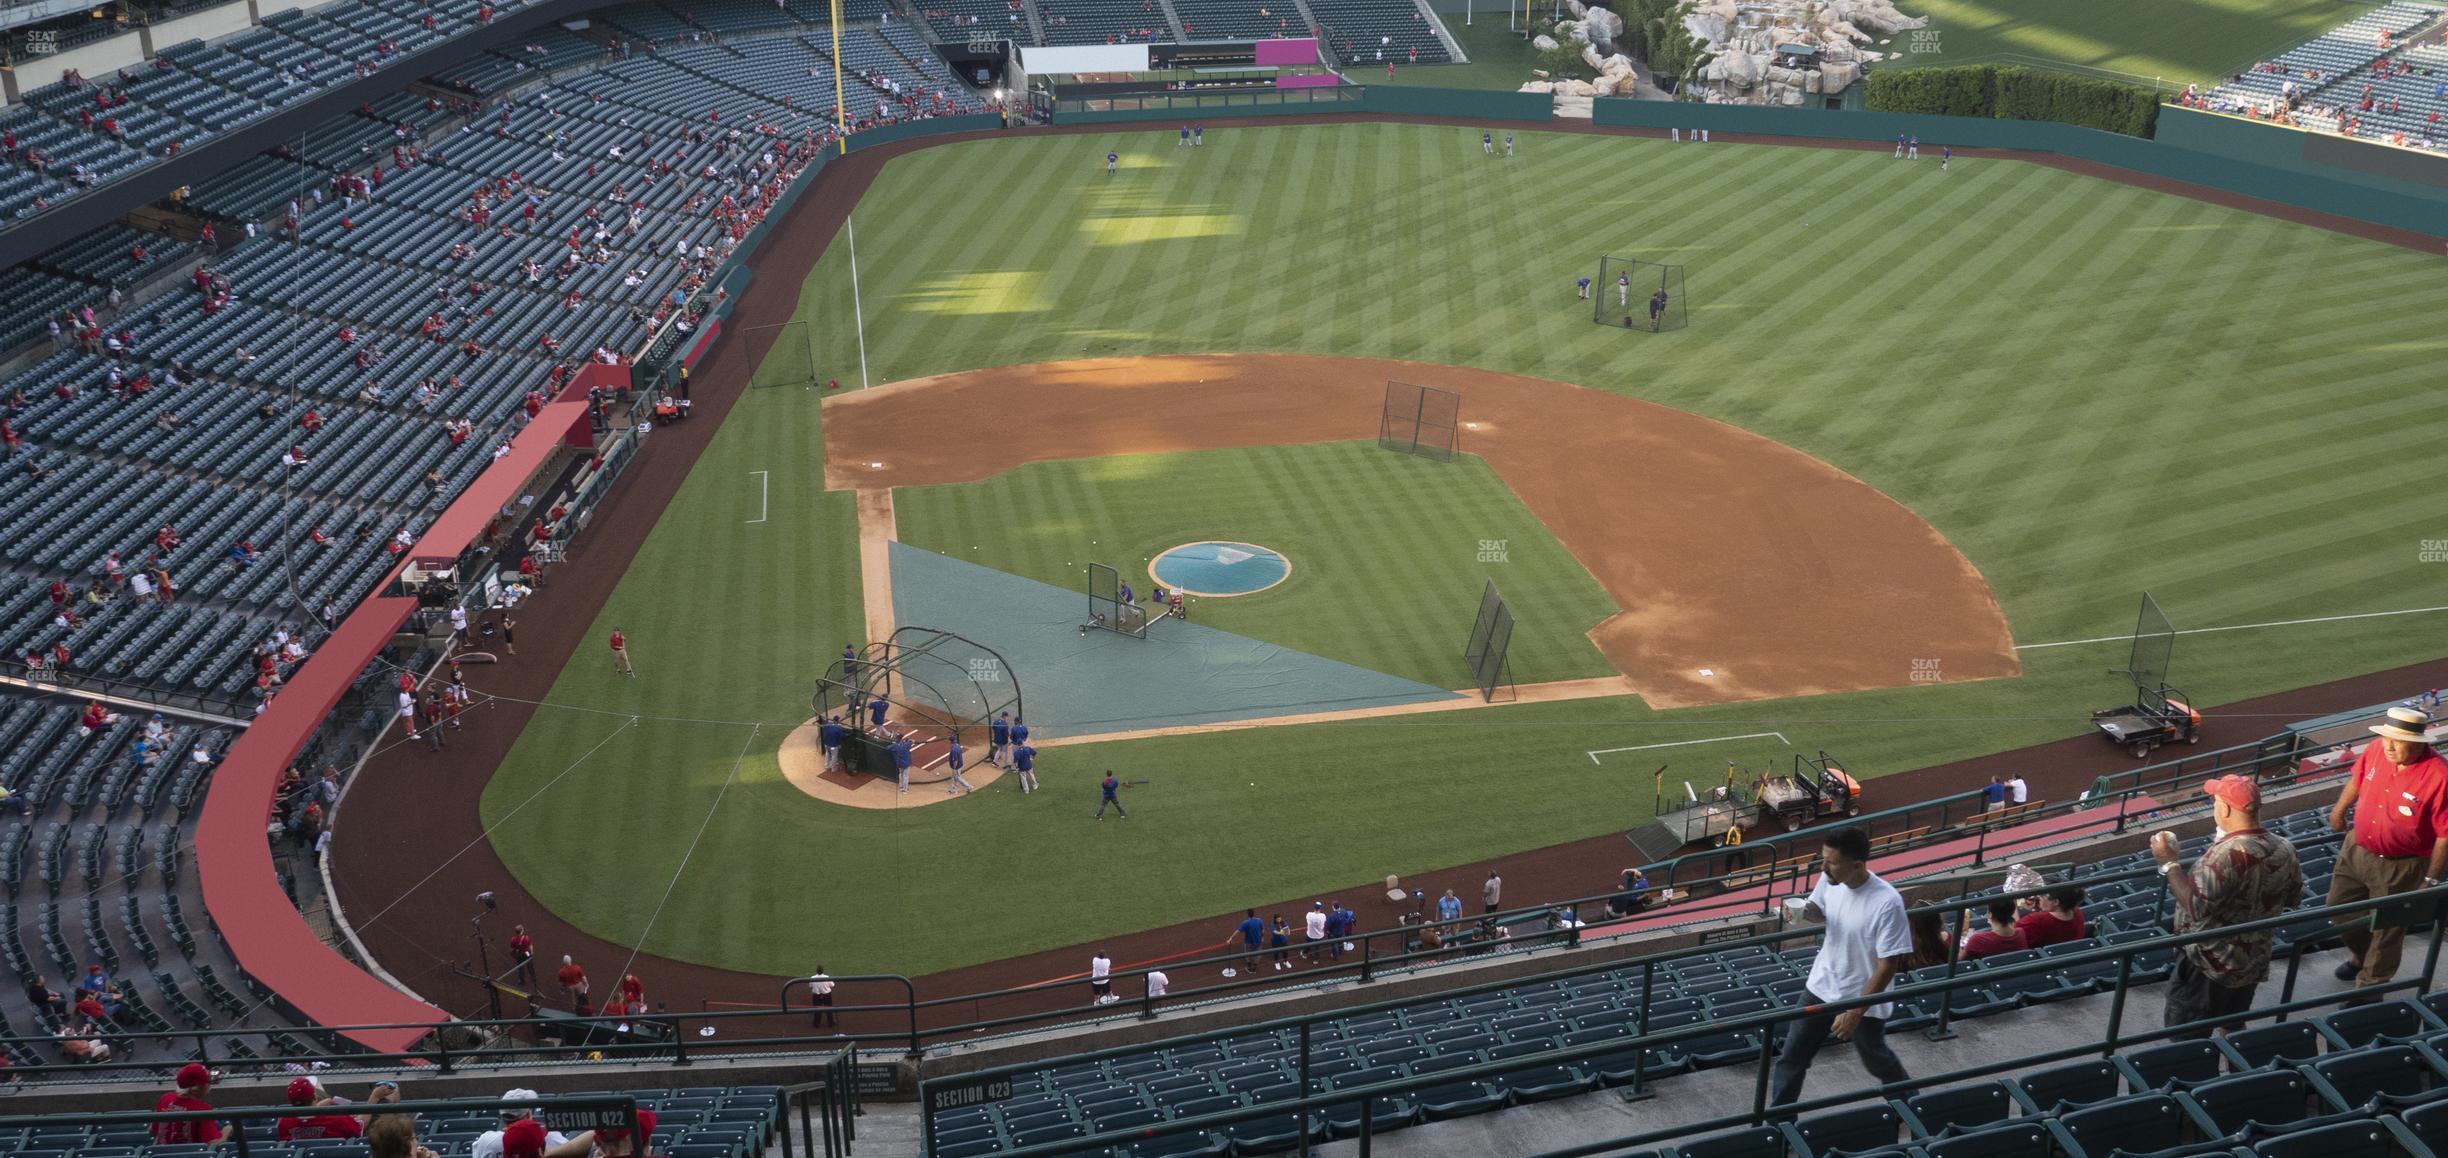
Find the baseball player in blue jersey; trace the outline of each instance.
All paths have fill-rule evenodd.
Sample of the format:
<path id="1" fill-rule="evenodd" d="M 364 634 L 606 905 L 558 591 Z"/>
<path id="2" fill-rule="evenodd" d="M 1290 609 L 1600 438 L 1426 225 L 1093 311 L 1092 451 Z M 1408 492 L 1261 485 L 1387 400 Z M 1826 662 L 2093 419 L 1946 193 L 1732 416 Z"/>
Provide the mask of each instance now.
<path id="1" fill-rule="evenodd" d="M 946 790 L 947 794 L 954 794 L 976 790 L 973 785 L 964 778 L 963 771 L 965 760 L 965 751 L 956 734 L 951 739 L 946 761 L 950 774 Z"/>
<path id="2" fill-rule="evenodd" d="M 1588 276 L 1584 275 L 1578 279 L 1577 286 L 1579 299 L 1588 301 L 1593 280 Z"/>
<path id="3" fill-rule="evenodd" d="M 1116 170 L 1118 163 L 1118 152 L 1109 151 L 1106 159 L 1107 163 L 1107 168 L 1109 175 L 1113 174 Z"/>
<path id="4" fill-rule="evenodd" d="M 841 746 L 847 730 L 832 714 L 826 714 L 819 725 L 819 738 L 824 770 L 829 771 L 837 770 L 841 763 Z"/>
<path id="5" fill-rule="evenodd" d="M 880 696 L 870 701 L 868 706 L 871 726 L 879 728 L 885 724 L 890 705 L 888 701 Z"/>
<path id="6" fill-rule="evenodd" d="M 1024 720 L 1016 719 L 1013 723 L 1011 731 L 1011 742 L 1016 745 L 1025 744 L 1029 737 L 1030 731 Z"/>
<path id="7" fill-rule="evenodd" d="M 1001 765 L 1006 757 L 1006 751 L 1010 743 L 1010 715 L 1007 710 L 996 717 L 990 724 L 990 749 L 987 759 L 989 763 Z"/>
<path id="8" fill-rule="evenodd" d="M 1101 820 L 1107 807 L 1112 807 L 1120 818 L 1126 820 L 1127 815 L 1118 799 L 1119 782 L 1111 770 L 1108 770 L 1100 783 L 1101 793 L 1100 805 L 1094 819 Z"/>
<path id="9" fill-rule="evenodd" d="M 1494 155 L 1494 149 L 1492 133 L 1487 132 L 1483 132 L 1482 142 L 1483 144 L 1483 154 L 1488 155 Z"/>
<path id="10" fill-rule="evenodd" d="M 1020 780 L 1023 792 L 1030 793 L 1038 789 L 1039 783 L 1034 771 L 1034 758 L 1037 750 L 1027 744 L 1015 742 L 1010 750 L 1014 769 Z"/>
<path id="11" fill-rule="evenodd" d="M 1904 158 L 1907 141 L 1907 137 L 1902 134 L 1898 135 L 1894 152 L 1894 158 Z"/>
<path id="12" fill-rule="evenodd" d="M 1193 139 L 1192 143 L 1194 147 L 1199 147 L 1203 146 L 1203 125 L 1193 125 L 1192 129 Z"/>
<path id="13" fill-rule="evenodd" d="M 1504 146 L 1504 155 L 1508 158 L 1512 157 L 1514 153 L 1515 137 L 1509 132 L 1505 139 Z"/>
<path id="14" fill-rule="evenodd" d="M 1941 171 L 1948 171 L 1952 153 L 1951 146 L 1942 146 L 1941 155 Z"/>
<path id="15" fill-rule="evenodd" d="M 896 770 L 898 790 L 905 794 L 908 790 L 913 747 L 908 738 L 904 736 L 896 739 L 889 748 Z"/>
<path id="16" fill-rule="evenodd" d="M 1177 147 L 1188 147 L 1190 143 L 1191 130 L 1186 124 L 1180 130 Z"/>
<path id="17" fill-rule="evenodd" d="M 1619 291 L 1619 307 L 1628 308 L 1630 285 L 1628 273 L 1619 275 L 1618 287 Z"/>

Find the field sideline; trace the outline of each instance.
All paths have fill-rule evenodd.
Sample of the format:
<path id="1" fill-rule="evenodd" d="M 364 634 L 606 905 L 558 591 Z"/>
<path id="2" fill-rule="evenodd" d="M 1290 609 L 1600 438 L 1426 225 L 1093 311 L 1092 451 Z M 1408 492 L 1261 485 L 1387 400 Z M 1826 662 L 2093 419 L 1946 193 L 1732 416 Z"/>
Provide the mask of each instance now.
<path id="1" fill-rule="evenodd" d="M 1481 365 L 1621 391 L 1742 426 L 1824 458 L 1914 508 L 1982 568 L 2022 643 L 2107 636 L 2129 627 L 2134 593 L 2149 587 L 2185 627 L 2439 603 L 2416 556 L 2434 488 L 2418 475 L 2341 469 L 2439 438 L 2448 419 L 2421 407 L 2427 346 L 2394 323 L 2448 304 L 2424 255 L 2017 162 L 1961 161 L 1953 174 L 1865 153 L 1529 133 L 1512 166 L 1479 157 L 1474 130 L 1415 124 L 1217 130 L 1194 152 L 1151 133 L 998 140 L 928 149 L 894 160 L 864 203 L 857 240 L 869 365 L 878 380 L 1087 354 L 1299 349 Z M 1110 763 L 1155 780 L 1128 826 L 1086 827 L 1093 800 L 1056 792 L 901 813 L 834 815 L 782 784 L 771 758 L 824 658 L 859 631 L 848 496 L 822 494 L 814 393 L 757 390 L 718 434 L 595 625 L 637 639 L 641 677 L 623 681 L 581 652 L 485 794 L 494 847 L 537 898 L 585 929 L 659 953 L 765 972 L 872 969 L 915 974 L 1630 827 L 1648 811 L 1647 790 L 1590 763 L 1587 749 L 1773 729 L 1879 773 L 2071 734 L 2117 691 L 2113 646 L 2028 652 L 2024 678 L 1657 714 L 1630 699 L 1498 709 L 1427 723 L 1334 725 L 1070 748 L 1063 786 Z M 2418 621 L 2373 621 L 2189 638 L 2177 650 L 2177 679 L 2213 703 L 2405 663 L 2431 653 Z M 1693 329 L 1659 339 L 1593 327 L 1569 284 L 1603 249 L 1690 265 Z M 825 323 L 824 374 L 855 381 L 847 247 L 836 242 L 808 280 L 802 314 Z M 2286 324 L 2219 287 L 2287 285 Z M 770 471 L 771 522 L 754 529 L 756 471 Z M 997 199 L 979 204 L 962 174 L 1002 173 Z M 1303 857 L 1263 856 L 1269 842 L 1297 842 Z M 960 922 L 913 920 L 958 904 Z M 1107 147 L 1132 163 L 1107 179 Z"/>

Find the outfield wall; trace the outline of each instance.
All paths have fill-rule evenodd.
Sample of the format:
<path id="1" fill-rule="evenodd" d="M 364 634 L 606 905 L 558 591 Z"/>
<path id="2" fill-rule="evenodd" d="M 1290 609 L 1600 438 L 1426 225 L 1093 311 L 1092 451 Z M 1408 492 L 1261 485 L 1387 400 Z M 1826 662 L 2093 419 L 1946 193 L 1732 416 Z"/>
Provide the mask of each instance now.
<path id="1" fill-rule="evenodd" d="M 1946 145 L 2047 152 L 2439 237 L 2448 237 L 2448 189 L 2389 179 L 2305 161 L 2298 138 L 2257 131 L 2270 128 L 2173 107 L 2162 110 L 2155 141 L 2057 123 L 1856 111 L 1842 112 L 1602 98 L 1594 101 L 1594 123 L 1605 126 L 1692 130 L 1854 141 L 1891 141 L 1900 135 L 1918 135 L 1926 152 Z"/>
<path id="2" fill-rule="evenodd" d="M 1094 103 L 1109 106 L 1091 111 L 1075 107 L 1076 101 L 1059 101 L 1054 120 L 1058 125 L 1180 120 L 1203 117 L 1341 114 L 1436 116 L 1544 123 L 1552 119 L 1552 100 L 1547 94 L 1379 85 L 1347 85 L 1331 88 L 1297 88 L 1258 93 L 1152 93 L 1137 97 L 1101 98 Z"/>

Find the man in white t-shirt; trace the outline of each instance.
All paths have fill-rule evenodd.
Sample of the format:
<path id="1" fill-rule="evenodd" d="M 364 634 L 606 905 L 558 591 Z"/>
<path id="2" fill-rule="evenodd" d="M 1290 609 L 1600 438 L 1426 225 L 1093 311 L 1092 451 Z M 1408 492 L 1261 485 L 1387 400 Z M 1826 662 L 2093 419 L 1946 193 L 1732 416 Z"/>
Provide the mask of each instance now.
<path id="1" fill-rule="evenodd" d="M 1169 976 L 1160 970 L 1151 970 L 1146 976 L 1147 997 L 1152 1001 L 1163 998 L 1169 989 Z"/>
<path id="2" fill-rule="evenodd" d="M 2019 772 L 2011 773 L 2006 783 L 2009 790 L 2010 803 L 2014 805 L 2022 805 L 2028 802 L 2028 785 Z"/>
<path id="3" fill-rule="evenodd" d="M 502 1113 L 503 1128 L 479 1135 L 471 1148 L 471 1158 L 504 1158 L 504 1134 L 509 1124 L 532 1117 L 532 1110 L 506 1108 Z M 505 1101 L 532 1099 L 540 1097 L 535 1090 L 515 1088 L 505 1091 L 502 1096 Z M 558 1132 L 546 1131 L 547 1148 L 563 1145 L 568 1140 Z"/>
<path id="4" fill-rule="evenodd" d="M 1094 1005 L 1113 1004 L 1117 999 L 1111 992 L 1111 962 L 1109 956 L 1100 949 L 1092 956 L 1090 974 Z"/>
<path id="5" fill-rule="evenodd" d="M 1322 902 L 1313 902 L 1313 909 L 1304 916 L 1304 935 L 1306 943 L 1301 951 L 1302 960 L 1312 960 L 1326 936 L 1327 916 Z"/>
<path id="6" fill-rule="evenodd" d="M 1904 900 L 1895 888 L 1868 870 L 1869 838 L 1864 829 L 1847 826 L 1828 833 L 1822 853 L 1822 875 L 1803 910 L 1809 920 L 1825 923 L 1825 938 L 1806 983 L 1812 1002 L 1832 1002 L 1882 993 L 1905 967 L 1913 948 Z M 1884 1025 L 1895 1009 L 1891 1002 L 1830 1013 L 1811 1013 L 1793 1022 L 1771 1073 L 1770 1104 L 1783 1106 L 1799 1099 L 1810 1063 L 1827 1039 L 1851 1040 L 1863 1065 L 1878 1082 L 1891 1084 L 1908 1080 L 1907 1072 L 1885 1040 Z"/>

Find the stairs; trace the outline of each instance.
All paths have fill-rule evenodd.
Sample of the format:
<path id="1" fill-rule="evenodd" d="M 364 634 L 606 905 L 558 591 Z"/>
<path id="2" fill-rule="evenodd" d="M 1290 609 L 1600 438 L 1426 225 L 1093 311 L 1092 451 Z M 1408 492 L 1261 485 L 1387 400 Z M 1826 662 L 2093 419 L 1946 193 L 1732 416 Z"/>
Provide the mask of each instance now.
<path id="1" fill-rule="evenodd" d="M 1187 42 L 1192 38 L 1187 34 L 1180 16 L 1171 0 L 1157 0 L 1160 9 L 1165 18 L 1173 40 L 1177 43 Z"/>
<path id="2" fill-rule="evenodd" d="M 1440 42 L 1448 53 L 1454 63 L 1468 63 L 1468 57 L 1446 24 L 1429 3 L 1420 0 L 1418 6 Z"/>
<path id="3" fill-rule="evenodd" d="M 895 1102 L 867 1102 L 855 1123 L 856 1136 L 849 1149 L 854 1158 L 921 1158 L 922 1126 L 918 1103 L 911 1101 Z M 792 1158 L 805 1158 L 822 1153 L 822 1138 L 820 1133 L 804 1140 L 808 1145 L 801 1147 L 795 1139 Z M 784 1158 L 778 1135 L 775 1142 L 765 1149 L 760 1158 Z M 784 1121 L 784 1129 L 796 1130 L 798 1120 L 795 1115 Z"/>

